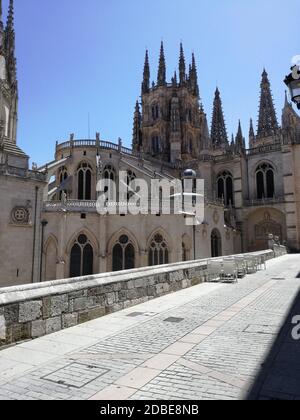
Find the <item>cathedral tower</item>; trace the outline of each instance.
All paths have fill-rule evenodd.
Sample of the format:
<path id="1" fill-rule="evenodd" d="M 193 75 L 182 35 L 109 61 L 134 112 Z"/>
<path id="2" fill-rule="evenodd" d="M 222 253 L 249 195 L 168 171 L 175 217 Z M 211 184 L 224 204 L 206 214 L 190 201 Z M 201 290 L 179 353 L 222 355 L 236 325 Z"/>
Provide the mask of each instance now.
<path id="1" fill-rule="evenodd" d="M 16 142 L 17 137 L 18 93 L 17 70 L 15 52 L 15 40 L 14 17 L 14 1 L 10 0 L 6 26 L 4 28 L 2 13 L 2 0 L 0 2 L 0 148 L 1 160 L 11 160 L 16 159 L 16 163 L 23 165 L 27 163 L 27 156 L 17 147 Z M 25 158 L 24 162 L 21 161 Z"/>
<path id="2" fill-rule="evenodd" d="M 202 150 L 209 146 L 209 137 L 206 116 L 199 102 L 199 91 L 197 70 L 195 57 L 193 53 L 188 75 L 186 71 L 186 63 L 183 46 L 180 44 L 179 67 L 179 79 L 176 72 L 170 84 L 167 80 L 167 70 L 164 46 L 161 42 L 157 78 L 157 82 L 150 85 L 150 68 L 148 51 L 146 51 L 142 87 L 142 106 L 141 113 L 136 106 L 134 118 L 134 125 L 133 148 L 135 152 L 141 152 L 146 155 L 168 162 L 187 161 L 198 158 Z"/>

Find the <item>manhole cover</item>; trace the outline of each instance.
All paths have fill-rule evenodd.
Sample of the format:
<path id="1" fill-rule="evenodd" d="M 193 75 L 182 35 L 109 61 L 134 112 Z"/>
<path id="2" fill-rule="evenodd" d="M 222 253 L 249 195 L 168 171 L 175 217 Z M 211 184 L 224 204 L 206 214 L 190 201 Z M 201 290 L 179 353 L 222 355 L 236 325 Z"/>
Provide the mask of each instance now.
<path id="1" fill-rule="evenodd" d="M 129 317 L 137 317 L 145 314 L 141 312 L 134 312 L 126 316 Z"/>
<path id="2" fill-rule="evenodd" d="M 179 323 L 183 321 L 185 319 L 181 318 L 170 317 L 170 318 L 165 319 L 164 322 L 175 323 Z"/>
<path id="3" fill-rule="evenodd" d="M 41 379 L 43 379 L 63 386 L 75 388 L 79 389 L 83 387 L 109 372 L 109 370 L 96 366 L 83 364 L 79 363 L 72 363 L 60 369 L 49 374 Z"/>

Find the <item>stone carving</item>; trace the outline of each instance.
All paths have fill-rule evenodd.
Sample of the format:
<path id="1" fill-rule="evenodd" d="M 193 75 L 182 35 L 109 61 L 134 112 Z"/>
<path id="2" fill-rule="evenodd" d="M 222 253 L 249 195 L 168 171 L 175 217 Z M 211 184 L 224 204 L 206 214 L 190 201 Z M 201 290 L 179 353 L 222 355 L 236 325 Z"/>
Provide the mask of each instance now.
<path id="1" fill-rule="evenodd" d="M 29 224 L 29 212 L 27 208 L 25 207 L 18 207 L 20 206 L 13 208 L 11 215 L 12 222 L 15 224 L 20 224 L 24 225 L 25 224 Z"/>

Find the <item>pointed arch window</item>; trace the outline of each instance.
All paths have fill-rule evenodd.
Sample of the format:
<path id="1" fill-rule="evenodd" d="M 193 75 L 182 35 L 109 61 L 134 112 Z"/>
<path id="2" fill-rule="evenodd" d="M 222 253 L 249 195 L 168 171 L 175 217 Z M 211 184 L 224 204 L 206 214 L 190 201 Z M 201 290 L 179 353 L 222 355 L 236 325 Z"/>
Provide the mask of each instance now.
<path id="1" fill-rule="evenodd" d="M 63 182 L 67 180 L 68 176 L 68 172 L 66 167 L 61 167 L 59 171 L 58 182 L 59 180 L 59 185 L 60 187 L 63 183 Z M 62 194 L 65 193 L 67 197 L 67 191 L 63 190 L 59 192 L 59 200 L 63 199 L 62 198 Z"/>
<path id="2" fill-rule="evenodd" d="M 134 172 L 130 170 L 128 171 L 127 172 L 127 200 L 128 200 L 135 195 L 135 187 L 134 182 L 136 178 L 136 176 Z"/>
<path id="3" fill-rule="evenodd" d="M 104 169 L 103 174 L 104 179 L 111 179 L 109 180 L 115 181 L 116 179 L 116 172 L 115 168 L 111 165 L 106 165 Z"/>
<path id="4" fill-rule="evenodd" d="M 135 268 L 135 250 L 134 246 L 132 242 L 127 235 L 121 235 L 117 243 L 114 245 L 112 253 L 112 269 L 114 272 L 119 271 L 127 270 Z"/>
<path id="5" fill-rule="evenodd" d="M 275 194 L 275 174 L 273 166 L 269 164 L 261 164 L 257 169 L 256 174 L 257 196 L 258 199 L 271 198 L 273 198 Z"/>
<path id="6" fill-rule="evenodd" d="M 224 200 L 224 204 L 227 206 L 234 205 L 234 193 L 233 182 L 233 178 L 230 172 L 226 171 L 225 171 L 219 175 L 217 179 L 217 186 L 218 198 Z"/>
<path id="7" fill-rule="evenodd" d="M 71 250 L 70 261 L 70 278 L 84 276 L 93 274 L 93 266 L 94 254 L 92 245 L 88 239 L 86 235 L 82 234 L 81 233 L 75 241 Z"/>
<path id="8" fill-rule="evenodd" d="M 216 229 L 215 228 L 212 232 L 211 237 L 211 254 L 212 258 L 214 258 L 222 256 L 222 240 L 220 232 Z"/>
<path id="9" fill-rule="evenodd" d="M 152 107 L 152 117 L 153 121 L 157 121 L 155 120 L 159 119 L 159 108 L 158 104 L 154 104 Z"/>
<path id="10" fill-rule="evenodd" d="M 190 108 L 188 108 L 186 112 L 186 121 L 190 123 L 192 123 L 193 119 L 192 109 Z"/>
<path id="11" fill-rule="evenodd" d="M 158 154 L 161 150 L 161 146 L 160 137 L 158 136 L 153 136 L 152 139 L 152 153 L 154 154 Z"/>
<path id="12" fill-rule="evenodd" d="M 78 169 L 77 175 L 78 177 L 78 199 L 81 200 L 91 200 L 92 175 L 92 170 L 91 166 L 87 163 L 82 162 Z"/>
<path id="13" fill-rule="evenodd" d="M 169 251 L 167 243 L 161 234 L 156 234 L 153 238 L 150 245 L 148 256 L 149 262 L 149 266 L 154 266 L 168 264 L 169 262 Z"/>
<path id="14" fill-rule="evenodd" d="M 116 172 L 115 168 L 111 165 L 106 165 L 103 172 L 103 178 L 106 180 L 111 180 L 112 182 L 116 182 Z M 117 192 L 112 189 L 109 190 L 109 186 L 106 186 L 104 190 L 105 193 L 109 193 L 107 195 L 107 201 L 111 200 L 115 200 L 114 193 Z"/>

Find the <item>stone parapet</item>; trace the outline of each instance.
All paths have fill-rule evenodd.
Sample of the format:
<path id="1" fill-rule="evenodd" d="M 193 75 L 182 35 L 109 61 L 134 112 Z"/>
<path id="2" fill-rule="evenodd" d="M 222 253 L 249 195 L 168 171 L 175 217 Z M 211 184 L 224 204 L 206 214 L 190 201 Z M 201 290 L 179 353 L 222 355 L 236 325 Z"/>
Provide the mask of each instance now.
<path id="1" fill-rule="evenodd" d="M 0 289 L 0 346 L 12 344 L 24 340 L 33 339 L 98 318 L 105 315 L 157 298 L 166 294 L 197 285 L 207 280 L 207 259 L 197 261 L 173 264 L 162 266 L 136 269 L 123 272 L 109 273 L 78 278 Z M 274 259 L 274 251 L 269 250 L 261 252 L 267 259 Z"/>

